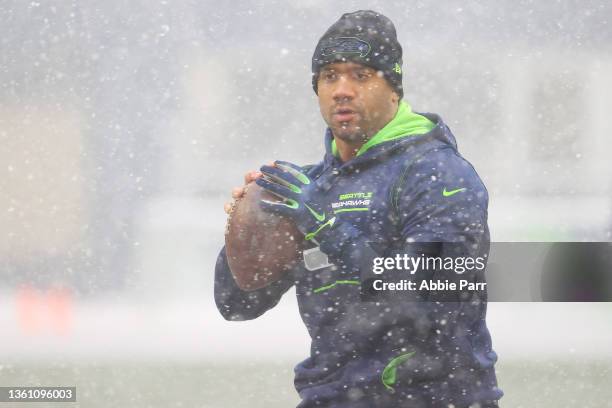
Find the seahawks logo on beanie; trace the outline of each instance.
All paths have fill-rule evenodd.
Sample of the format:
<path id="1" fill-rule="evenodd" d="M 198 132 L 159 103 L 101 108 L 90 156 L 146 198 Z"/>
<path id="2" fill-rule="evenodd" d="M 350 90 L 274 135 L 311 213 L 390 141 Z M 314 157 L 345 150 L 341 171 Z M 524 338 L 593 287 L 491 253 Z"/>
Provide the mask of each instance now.
<path id="1" fill-rule="evenodd" d="M 367 56 L 371 49 L 371 45 L 366 42 L 355 37 L 342 37 L 338 38 L 325 40 L 322 45 L 321 54 L 322 57 L 328 57 L 336 55 L 355 54 L 362 58 Z"/>

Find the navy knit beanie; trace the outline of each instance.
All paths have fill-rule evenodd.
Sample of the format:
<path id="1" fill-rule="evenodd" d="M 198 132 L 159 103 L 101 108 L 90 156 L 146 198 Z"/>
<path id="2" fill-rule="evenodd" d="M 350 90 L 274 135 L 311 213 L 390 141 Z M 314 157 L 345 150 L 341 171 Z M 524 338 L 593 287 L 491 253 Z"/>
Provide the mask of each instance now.
<path id="1" fill-rule="evenodd" d="M 312 79 L 313 89 L 317 94 L 317 84 L 320 71 L 322 67 L 328 64 L 338 62 L 355 62 L 382 72 L 394 91 L 402 98 L 403 94 L 402 81 L 402 48 L 397 39 L 395 27 L 389 18 L 377 12 L 369 10 L 362 10 L 345 14 L 324 33 L 317 45 L 312 60 Z"/>

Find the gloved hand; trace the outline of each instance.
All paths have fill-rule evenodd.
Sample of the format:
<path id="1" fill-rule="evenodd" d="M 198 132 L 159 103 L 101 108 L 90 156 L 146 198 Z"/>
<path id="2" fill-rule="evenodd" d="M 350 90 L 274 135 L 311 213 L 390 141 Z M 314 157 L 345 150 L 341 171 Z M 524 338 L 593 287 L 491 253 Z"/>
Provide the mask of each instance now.
<path id="1" fill-rule="evenodd" d="M 340 267 L 348 271 L 371 271 L 374 258 L 380 256 L 371 247 L 365 236 L 355 227 L 347 222 L 341 222 L 332 214 L 328 214 L 315 203 L 316 184 L 305 173 L 301 167 L 286 162 L 276 161 L 273 166 L 261 166 L 263 177 L 257 178 L 256 183 L 264 189 L 280 198 L 282 202 L 274 202 L 267 200 L 262 200 L 260 204 L 264 210 L 283 215 L 292 220 L 300 231 L 305 234 L 305 239 L 318 244 L 321 251 L 331 257 L 333 262 Z"/>
<path id="2" fill-rule="evenodd" d="M 275 161 L 274 166 L 263 165 L 260 170 L 264 175 L 255 181 L 259 186 L 283 200 L 278 202 L 266 200 L 261 200 L 261 205 L 264 210 L 285 216 L 293 221 L 297 227 L 304 235 L 306 240 L 319 243 L 325 232 L 333 227 L 336 220 L 336 216 L 330 216 L 312 202 L 311 197 L 316 187 L 314 183 L 299 166 L 283 161 Z"/>

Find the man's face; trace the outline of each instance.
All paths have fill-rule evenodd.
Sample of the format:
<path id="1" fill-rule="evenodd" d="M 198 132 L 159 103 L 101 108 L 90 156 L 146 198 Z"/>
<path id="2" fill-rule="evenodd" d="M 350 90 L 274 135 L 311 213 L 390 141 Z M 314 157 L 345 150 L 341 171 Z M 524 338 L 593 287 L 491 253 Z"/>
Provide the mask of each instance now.
<path id="1" fill-rule="evenodd" d="M 335 137 L 350 143 L 364 141 L 370 138 L 390 121 L 397 111 L 399 98 L 384 77 L 375 70 L 357 63 L 349 62 L 327 64 L 320 72 L 318 83 L 318 95 L 321 114 Z"/>

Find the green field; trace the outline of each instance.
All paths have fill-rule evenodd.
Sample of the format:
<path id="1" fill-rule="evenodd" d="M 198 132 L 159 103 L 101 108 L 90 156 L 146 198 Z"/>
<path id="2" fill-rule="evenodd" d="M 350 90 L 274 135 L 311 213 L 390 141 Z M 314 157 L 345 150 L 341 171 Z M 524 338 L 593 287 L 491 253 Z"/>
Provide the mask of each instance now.
<path id="1" fill-rule="evenodd" d="M 263 363 L 259 362 L 227 364 L 201 362 L 193 365 L 173 363 L 162 364 L 112 363 L 24 365 L 16 364 L 0 364 L 0 385 L 5 386 L 77 386 L 77 403 L 0 403 L 0 407 L 85 407 L 89 408 L 104 407 L 135 407 L 282 408 L 296 407 L 298 400 L 292 384 L 293 374 L 293 363 Z M 524 362 L 515 361 L 498 363 L 498 376 L 500 385 L 506 393 L 500 406 L 510 408 L 566 407 L 595 408 L 612 407 L 612 361 L 582 363 L 557 361 L 539 362 Z"/>

